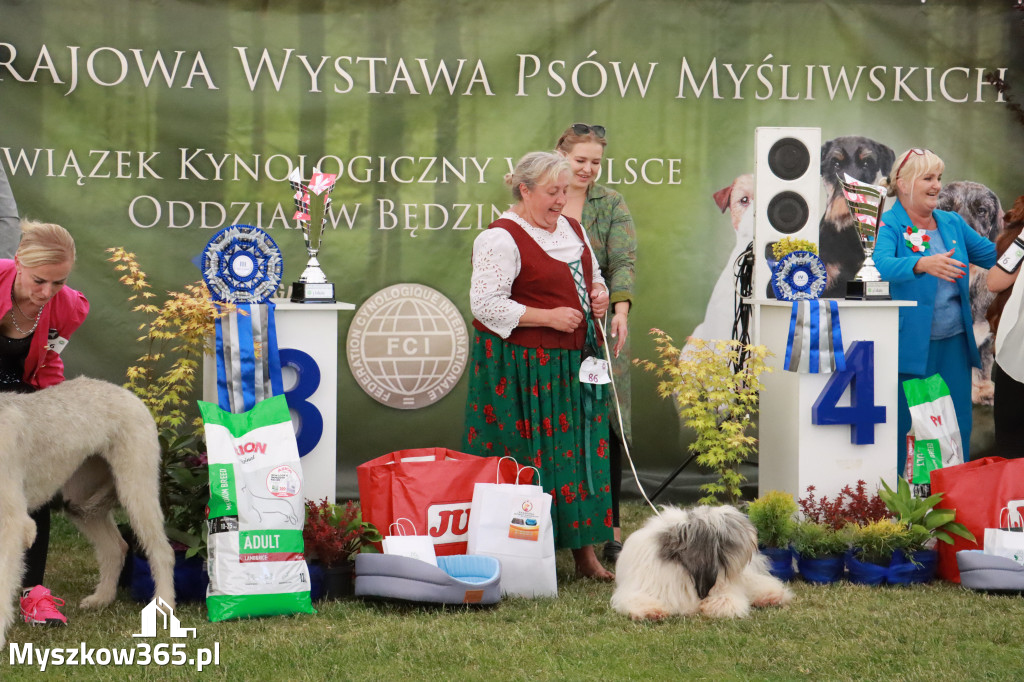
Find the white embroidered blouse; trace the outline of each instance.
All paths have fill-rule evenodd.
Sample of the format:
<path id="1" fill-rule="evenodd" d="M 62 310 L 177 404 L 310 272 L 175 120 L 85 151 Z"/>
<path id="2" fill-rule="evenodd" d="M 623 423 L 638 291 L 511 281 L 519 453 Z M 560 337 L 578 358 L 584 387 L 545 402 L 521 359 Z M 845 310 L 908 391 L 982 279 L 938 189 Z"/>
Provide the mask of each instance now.
<path id="1" fill-rule="evenodd" d="M 504 229 L 486 229 L 475 239 L 473 251 L 473 268 L 470 293 L 471 310 L 475 318 L 502 338 L 507 338 L 518 324 L 527 307 L 511 299 L 511 285 L 520 272 L 520 256 L 513 237 Z M 554 233 L 534 227 L 513 211 L 506 211 L 499 217 L 515 221 L 551 257 L 568 264 L 581 258 L 584 246 L 564 216 L 559 216 Z M 593 282 L 606 287 L 599 265 L 584 231 L 583 235 L 591 254 L 593 273 Z"/>

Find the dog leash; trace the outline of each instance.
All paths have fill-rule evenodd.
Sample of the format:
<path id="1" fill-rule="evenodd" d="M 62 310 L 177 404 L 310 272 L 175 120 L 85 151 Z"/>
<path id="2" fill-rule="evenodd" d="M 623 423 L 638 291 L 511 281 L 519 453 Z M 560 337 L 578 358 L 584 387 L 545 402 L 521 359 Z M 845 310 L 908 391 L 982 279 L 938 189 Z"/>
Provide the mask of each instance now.
<path id="1" fill-rule="evenodd" d="M 650 499 L 640 481 L 625 438 L 620 404 L 612 368 L 612 362 L 609 339 L 604 323 L 604 317 L 596 319 L 605 342 L 604 345 L 605 356 L 609 367 L 609 376 L 616 415 L 619 427 L 619 438 L 628 461 L 635 481 L 644 499 L 656 514 L 660 516 L 660 512 Z"/>

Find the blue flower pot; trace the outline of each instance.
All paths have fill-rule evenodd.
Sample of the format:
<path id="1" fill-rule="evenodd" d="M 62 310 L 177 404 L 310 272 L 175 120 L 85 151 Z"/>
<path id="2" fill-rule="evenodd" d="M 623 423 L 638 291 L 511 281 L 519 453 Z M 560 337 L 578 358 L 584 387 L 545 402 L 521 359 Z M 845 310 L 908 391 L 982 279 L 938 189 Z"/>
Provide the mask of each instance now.
<path id="1" fill-rule="evenodd" d="M 775 577 L 784 581 L 788 581 L 792 580 L 795 574 L 793 563 L 793 554 L 790 548 L 761 548 L 761 552 L 768 558 L 769 568 L 770 573 Z"/>
<path id="2" fill-rule="evenodd" d="M 327 568 L 316 562 L 307 562 L 310 578 L 310 597 L 312 601 L 343 599 L 354 596 L 353 567 L 353 562 L 345 561 L 340 564 Z"/>
<path id="3" fill-rule="evenodd" d="M 826 584 L 836 582 L 842 578 L 845 570 L 845 564 L 843 555 L 807 558 L 797 554 L 796 560 L 799 573 L 805 581 L 818 584 Z"/>
<path id="4" fill-rule="evenodd" d="M 893 585 L 926 583 L 934 579 L 937 567 L 937 550 L 920 550 L 911 554 L 919 565 L 915 565 L 902 550 L 895 550 L 888 565 L 884 566 L 863 562 L 856 558 L 852 551 L 847 554 L 847 562 L 850 582 L 871 585 L 889 584 Z"/>
<path id="5" fill-rule="evenodd" d="M 185 551 L 175 551 L 174 582 L 175 596 L 178 603 L 205 600 L 209 578 L 202 557 L 196 556 L 185 558 Z M 132 565 L 130 591 L 132 599 L 139 602 L 148 602 L 154 597 L 155 586 L 148 561 L 145 557 L 134 554 L 131 557 Z"/>

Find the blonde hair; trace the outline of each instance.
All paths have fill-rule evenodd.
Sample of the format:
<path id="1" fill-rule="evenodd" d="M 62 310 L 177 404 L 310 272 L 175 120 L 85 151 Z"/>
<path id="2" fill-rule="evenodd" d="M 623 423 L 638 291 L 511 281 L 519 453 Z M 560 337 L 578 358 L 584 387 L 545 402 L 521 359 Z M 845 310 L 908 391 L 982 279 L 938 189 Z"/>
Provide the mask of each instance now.
<path id="1" fill-rule="evenodd" d="M 881 185 L 888 187 L 887 196 L 895 196 L 897 192 L 897 180 L 902 179 L 909 185 L 911 197 L 913 190 L 913 185 L 921 177 L 930 173 L 936 173 L 941 174 L 944 170 L 944 163 L 941 158 L 929 150 L 912 148 L 897 156 L 898 162 L 895 166 L 896 170 L 888 177 L 883 179 Z"/>
<path id="2" fill-rule="evenodd" d="M 26 219 L 21 221 L 22 238 L 16 253 L 19 263 L 26 267 L 35 267 L 69 262 L 74 263 L 76 256 L 76 248 L 73 238 L 67 230 L 59 225 L 50 223 L 45 223 Z"/>
<path id="3" fill-rule="evenodd" d="M 505 175 L 505 183 L 511 187 L 513 196 L 518 201 L 523 200 L 521 186 L 525 185 L 526 188 L 532 191 L 536 186 L 556 181 L 559 175 L 564 172 L 571 172 L 571 167 L 567 159 L 563 156 L 554 152 L 538 152 L 529 153 L 522 157 L 517 163 L 513 172 Z"/>

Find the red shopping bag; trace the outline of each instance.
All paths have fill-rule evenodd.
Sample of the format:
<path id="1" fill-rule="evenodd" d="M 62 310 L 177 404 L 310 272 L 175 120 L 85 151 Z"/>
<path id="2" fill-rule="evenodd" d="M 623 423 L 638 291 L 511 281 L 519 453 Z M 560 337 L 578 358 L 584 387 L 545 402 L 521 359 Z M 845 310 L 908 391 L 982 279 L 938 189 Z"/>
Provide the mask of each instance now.
<path id="1" fill-rule="evenodd" d="M 515 483 L 518 466 L 511 458 L 502 463 L 499 457 L 481 457 L 442 448 L 424 448 L 393 452 L 356 466 L 363 520 L 373 523 L 378 529 L 386 529 L 400 518 L 406 518 L 414 524 L 416 535 L 427 535 L 432 538 L 437 556 L 466 554 L 469 516 L 475 483 Z"/>
<path id="2" fill-rule="evenodd" d="M 933 470 L 931 474 L 931 493 L 945 493 L 936 508 L 956 509 L 956 520 L 966 526 L 977 539 L 976 543 L 954 536 L 954 545 L 938 542 L 938 576 L 953 582 L 961 582 L 956 557 L 956 551 L 982 548 L 985 529 L 999 526 L 999 513 L 1010 499 L 1024 499 L 1024 459 L 1006 459 L 999 457 L 987 457 L 949 467 Z"/>

